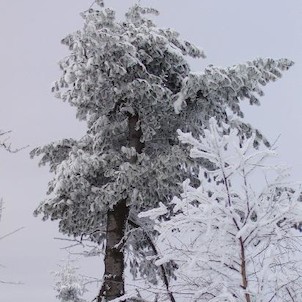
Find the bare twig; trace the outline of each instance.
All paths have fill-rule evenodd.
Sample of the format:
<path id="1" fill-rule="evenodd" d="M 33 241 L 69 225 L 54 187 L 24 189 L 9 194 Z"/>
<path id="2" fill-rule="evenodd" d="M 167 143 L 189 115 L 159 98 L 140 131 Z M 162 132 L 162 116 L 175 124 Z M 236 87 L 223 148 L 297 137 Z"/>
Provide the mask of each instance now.
<path id="1" fill-rule="evenodd" d="M 24 283 L 20 282 L 12 282 L 4 281 L 0 280 L 0 284 L 13 285 L 24 285 Z"/>
<path id="2" fill-rule="evenodd" d="M 17 148 L 12 148 L 11 144 L 7 142 L 10 138 L 9 135 L 8 137 L 3 138 L 1 142 L 0 143 L 0 148 L 2 148 L 10 153 L 16 153 L 20 151 L 29 147 L 29 145 L 23 147 Z M 0 137 L 8 135 L 12 131 L 0 131 Z"/>
<path id="3" fill-rule="evenodd" d="M 22 229 L 24 229 L 24 227 L 21 227 L 11 232 L 0 237 L 0 241 L 1 240 L 9 236 L 10 236 L 15 233 L 21 230 Z"/>

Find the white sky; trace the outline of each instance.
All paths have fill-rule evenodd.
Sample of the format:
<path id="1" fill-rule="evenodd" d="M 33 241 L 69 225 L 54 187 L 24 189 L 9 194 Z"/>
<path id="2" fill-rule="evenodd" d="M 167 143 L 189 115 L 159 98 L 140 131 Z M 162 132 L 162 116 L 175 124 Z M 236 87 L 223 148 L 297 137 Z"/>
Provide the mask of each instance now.
<path id="1" fill-rule="evenodd" d="M 50 92 L 50 84 L 61 74 L 56 63 L 68 52 L 59 42 L 65 35 L 81 27 L 82 22 L 79 13 L 90 6 L 91 0 L 53 0 L 49 1 L 33 0 L 0 0 L 0 80 L 1 94 L 0 129 L 13 130 L 10 141 L 16 146 L 31 145 L 28 149 L 12 156 L 0 151 L 0 196 L 4 197 L 5 205 L 0 231 L 0 236 L 20 226 L 26 227 L 22 231 L 0 242 L 0 263 L 6 267 L 0 269 L 0 279 L 19 281 L 25 282 L 22 286 L 0 285 L 0 302 L 15 302 L 19 300 L 34 302 L 56 302 L 51 273 L 66 254 L 59 250 L 61 243 L 52 239 L 57 235 L 55 222 L 44 222 L 32 216 L 33 210 L 44 197 L 50 175 L 47 168 L 38 168 L 36 160 L 30 160 L 28 153 L 33 147 L 66 137 L 81 137 L 85 127 L 75 119 L 74 110 L 53 97 Z M 302 0 L 255 0 L 251 1 L 233 0 L 192 0 L 188 1 L 174 0 L 149 0 L 140 3 L 151 5 L 161 11 L 161 15 L 158 19 L 158 25 L 177 29 L 184 38 L 203 48 L 208 56 L 206 60 L 192 61 L 193 70 L 201 70 L 208 64 L 223 66 L 231 65 L 258 57 L 288 57 L 297 63 L 282 79 L 266 88 L 261 107 L 247 108 L 246 118 L 273 140 L 281 133 L 278 143 L 279 160 L 293 167 L 293 179 L 302 179 L 302 129 L 301 125 L 302 107 L 301 99 L 302 65 Z M 102 259 L 89 259 L 82 263 L 83 272 L 99 278 L 102 274 Z M 107 5 L 116 8 L 119 14 L 135 1 L 127 0 L 106 0 Z"/>

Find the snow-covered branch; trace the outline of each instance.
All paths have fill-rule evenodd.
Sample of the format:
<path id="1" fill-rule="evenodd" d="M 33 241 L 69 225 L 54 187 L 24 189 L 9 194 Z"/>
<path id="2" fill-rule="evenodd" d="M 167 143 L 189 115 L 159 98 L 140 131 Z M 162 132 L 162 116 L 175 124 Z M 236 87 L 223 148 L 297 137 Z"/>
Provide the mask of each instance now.
<path id="1" fill-rule="evenodd" d="M 237 136 L 237 130 L 219 127 L 215 120 L 211 118 L 209 129 L 197 139 L 179 131 L 179 137 L 182 142 L 191 145 L 191 158 L 205 157 L 213 163 L 212 170 L 201 167 L 199 174 L 200 186 L 191 186 L 189 180 L 184 183 L 181 198 L 175 197 L 172 201 L 175 216 L 167 221 L 158 219 L 161 215 L 162 210 L 158 210 L 157 218 L 155 209 L 142 214 L 150 217 L 156 222 L 156 230 L 160 232 L 157 245 L 162 247 L 161 254 L 165 255 L 156 263 L 160 265 L 173 259 L 180 266 L 176 273 L 179 287 L 191 291 L 194 295 L 188 301 L 254 301 L 261 302 L 294 301 L 299 301 L 302 297 L 302 261 L 300 256 L 302 249 L 302 234 L 294 227 L 300 223 L 302 215 L 301 190 L 301 184 L 290 184 L 284 180 L 284 170 L 278 166 L 265 164 L 275 153 L 268 149 L 254 149 L 253 144 L 254 136 L 242 140 Z"/>

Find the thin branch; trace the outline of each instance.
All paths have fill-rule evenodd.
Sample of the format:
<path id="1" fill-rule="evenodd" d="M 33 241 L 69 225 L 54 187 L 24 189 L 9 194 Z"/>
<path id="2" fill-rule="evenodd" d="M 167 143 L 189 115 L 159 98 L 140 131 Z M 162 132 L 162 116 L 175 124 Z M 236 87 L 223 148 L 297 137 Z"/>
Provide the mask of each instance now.
<path id="1" fill-rule="evenodd" d="M 24 283 L 20 282 L 12 282 L 4 281 L 0 280 L 0 284 L 13 285 L 24 285 Z"/>
<path id="2" fill-rule="evenodd" d="M 9 137 L 7 137 L 3 139 L 0 143 L 0 148 L 2 148 L 10 153 L 16 153 L 24 149 L 29 147 L 29 145 L 22 147 L 18 148 L 14 148 L 14 150 L 9 142 L 8 144 L 7 142 L 9 139 Z M 10 131 L 6 131 L 4 132 L 0 132 L 0 136 L 4 136 L 12 132 Z"/>
<path id="3" fill-rule="evenodd" d="M 1 240 L 7 237 L 12 235 L 17 232 L 25 228 L 23 227 L 21 227 L 11 232 L 0 237 L 0 241 Z"/>
<path id="4" fill-rule="evenodd" d="M 245 291 L 247 291 L 246 290 L 248 286 L 248 280 L 246 268 L 246 263 L 245 250 L 244 243 L 241 236 L 240 238 L 239 238 L 239 239 L 241 251 L 241 268 L 242 286 Z M 245 292 L 245 296 L 246 302 L 251 302 L 250 294 L 249 293 Z"/>
<path id="5" fill-rule="evenodd" d="M 138 224 L 132 220 L 129 219 L 129 224 L 136 228 L 137 228 L 141 229 L 144 233 L 146 237 L 147 241 L 155 255 L 158 256 L 159 256 L 159 254 L 155 245 L 152 239 L 146 230 L 145 230 Z M 169 297 L 171 302 L 176 302 L 172 292 L 170 291 L 169 287 L 169 283 L 166 270 L 163 264 L 161 264 L 160 267 L 162 275 L 162 279 L 164 283 Z"/>
<path id="6" fill-rule="evenodd" d="M 288 288 L 289 287 L 286 287 L 286 291 L 287 291 L 292 301 L 295 302 L 295 301 L 291 293 Z"/>

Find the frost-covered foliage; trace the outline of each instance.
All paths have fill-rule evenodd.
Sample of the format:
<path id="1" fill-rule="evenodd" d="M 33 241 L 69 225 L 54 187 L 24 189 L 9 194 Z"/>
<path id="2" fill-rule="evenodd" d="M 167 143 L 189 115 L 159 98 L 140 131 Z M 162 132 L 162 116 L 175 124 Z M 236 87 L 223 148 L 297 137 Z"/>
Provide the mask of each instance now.
<path id="1" fill-rule="evenodd" d="M 288 60 L 260 59 L 226 69 L 210 67 L 200 74 L 192 73 L 185 57 L 204 58 L 204 52 L 188 42 L 181 40 L 178 33 L 170 29 L 158 28 L 146 15 L 159 13 L 155 10 L 134 5 L 127 13 L 123 21 L 116 20 L 115 12 L 109 9 L 103 9 L 103 1 L 97 1 L 100 5 L 100 9 L 90 9 L 82 14 L 84 21 L 84 27 L 63 39 L 62 43 L 69 48 L 70 54 L 60 62 L 62 77 L 53 84 L 53 91 L 57 97 L 75 107 L 78 119 L 87 121 L 87 132 L 80 140 L 66 139 L 33 150 L 31 156 L 41 156 L 41 165 L 48 164 L 55 177 L 49 184 L 48 197 L 36 210 L 36 214 L 42 214 L 44 219 L 59 220 L 59 232 L 72 236 L 87 237 L 96 242 L 102 242 L 106 229 L 106 212 L 121 200 L 126 200 L 130 210 L 129 217 L 137 223 L 137 213 L 157 206 L 159 202 L 167 203 L 180 190 L 178 185 L 190 174 L 179 167 L 185 162 L 189 166 L 195 162 L 186 157 L 183 148 L 178 145 L 176 130 L 191 131 L 194 135 L 207 127 L 209 118 L 214 115 L 219 122 L 227 123 L 238 128 L 241 134 L 251 134 L 251 126 L 243 122 L 238 100 L 246 98 L 253 104 L 259 103 L 255 94 L 262 95 L 261 86 L 281 76 L 281 72 L 289 68 L 293 63 Z M 134 253 L 141 252 L 148 244 L 143 232 L 133 232 L 127 243 L 132 244 Z M 137 118 L 136 129 L 141 150 L 129 143 L 129 120 L 132 116 Z"/>
<path id="2" fill-rule="evenodd" d="M 77 273 L 78 268 L 72 265 L 69 259 L 65 265 L 61 266 L 59 271 L 54 273 L 56 281 L 55 285 L 55 289 L 57 292 L 57 298 L 62 302 L 85 302 L 85 300 L 81 298 L 86 291 L 85 286 L 85 282 L 84 278 L 80 277 Z"/>
<path id="3" fill-rule="evenodd" d="M 174 197 L 172 201 L 174 216 L 168 221 L 157 220 L 168 211 L 165 205 L 155 209 L 142 213 L 140 217 L 148 217 L 156 222 L 156 230 L 160 233 L 157 244 L 162 247 L 161 256 L 157 261 L 157 265 L 173 260 L 178 264 L 179 268 L 175 273 L 179 278 L 177 292 L 187 293 L 187 301 L 279 302 L 302 301 L 302 234 L 295 228 L 302 220 L 301 185 L 286 183 L 284 169 L 266 164 L 267 160 L 276 153 L 265 148 L 255 149 L 253 146 L 255 135 L 241 141 L 238 137 L 238 131 L 227 127 L 219 127 L 215 120 L 211 119 L 209 128 L 198 138 L 194 138 L 191 133 L 178 132 L 180 141 L 191 146 L 190 158 L 206 158 L 213 164 L 211 170 L 200 166 L 198 186 L 192 186 L 187 179 L 183 184 L 183 192 L 180 198 Z"/>

